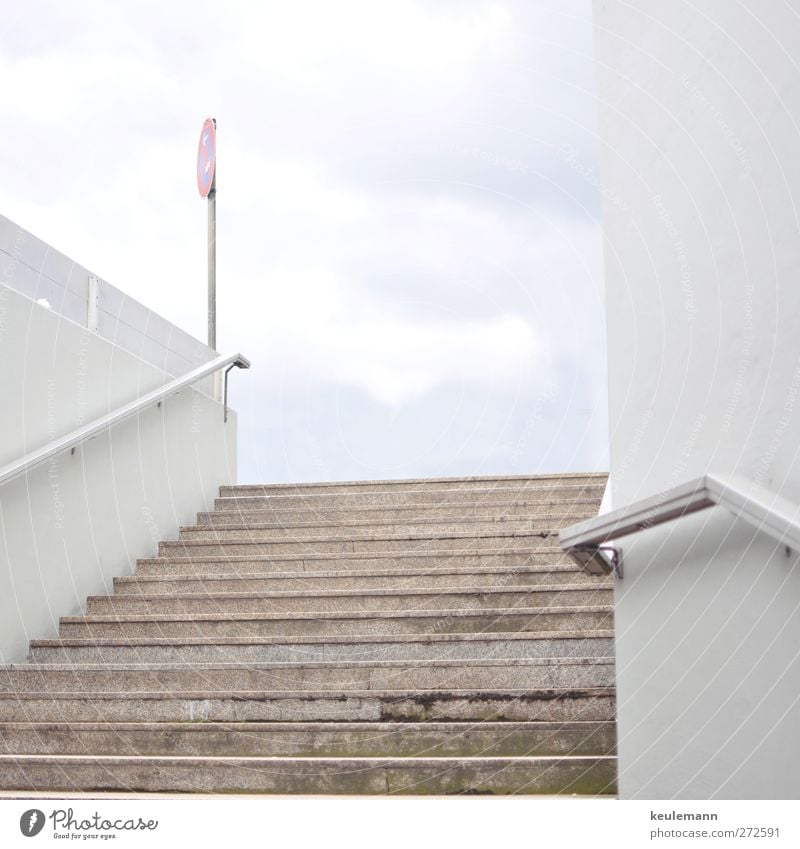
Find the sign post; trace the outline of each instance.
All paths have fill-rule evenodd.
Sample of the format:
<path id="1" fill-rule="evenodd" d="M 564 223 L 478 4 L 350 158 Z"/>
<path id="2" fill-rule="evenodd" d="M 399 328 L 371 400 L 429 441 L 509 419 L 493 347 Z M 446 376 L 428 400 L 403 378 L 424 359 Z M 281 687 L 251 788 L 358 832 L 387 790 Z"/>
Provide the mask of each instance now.
<path id="1" fill-rule="evenodd" d="M 216 120 L 208 117 L 202 127 L 198 148 L 197 165 L 197 183 L 200 196 L 208 200 L 208 340 L 207 344 L 211 349 L 216 350 L 216 179 Z"/>

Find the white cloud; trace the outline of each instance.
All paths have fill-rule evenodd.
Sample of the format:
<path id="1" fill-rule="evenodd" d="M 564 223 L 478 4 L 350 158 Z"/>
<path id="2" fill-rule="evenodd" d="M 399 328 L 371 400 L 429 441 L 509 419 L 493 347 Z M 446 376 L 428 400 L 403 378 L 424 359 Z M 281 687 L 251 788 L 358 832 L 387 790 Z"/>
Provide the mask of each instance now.
<path id="1" fill-rule="evenodd" d="M 516 384 L 520 378 L 531 379 L 537 370 L 539 346 L 529 325 L 518 317 L 506 317 L 487 321 L 430 323 L 422 325 L 418 322 L 383 320 L 333 330 L 330 326 L 319 338 L 317 352 L 330 380 L 355 385 L 386 405 L 398 405 L 419 399 L 449 383 L 469 384 L 475 386 Z"/>
<path id="2" fill-rule="evenodd" d="M 139 99 L 143 90 L 157 91 L 164 96 L 170 89 L 177 95 L 172 82 L 157 68 L 133 58 L 104 53 L 89 55 L 76 55 L 69 53 L 50 53 L 12 59 L 4 58 L 0 53 L 0 77 L 3 81 L 0 91 L 0 108 L 29 115 L 37 121 L 48 123 L 75 120 L 83 108 L 99 106 L 98 100 L 109 98 L 123 106 L 129 93 L 135 91 Z M 58 136 L 53 138 L 54 151 L 58 151 Z M 109 120 L 116 120 L 109 114 Z"/>
<path id="3" fill-rule="evenodd" d="M 506 315 L 465 319 L 436 308 L 414 317 L 398 317 L 384 301 L 373 298 L 322 268 L 276 269 L 272 278 L 257 289 L 250 282 L 248 310 L 242 311 L 236 334 L 242 345 L 261 352 L 258 368 L 263 380 L 290 380 L 295 383 L 322 379 L 336 386 L 350 386 L 391 407 L 424 398 L 447 384 L 479 386 L 514 387 L 521 381 L 545 380 L 544 340 L 522 316 Z M 237 289 L 243 292 L 247 281 L 238 281 Z"/>
<path id="4" fill-rule="evenodd" d="M 218 281 L 220 348 L 246 352 L 255 368 L 233 384 L 234 399 L 245 384 L 255 388 L 239 421 L 274 422 L 266 397 L 278 386 L 298 405 L 303 392 L 343 397 L 343 421 L 385 415 L 400 428 L 392 444 L 398 457 L 436 456 L 456 475 L 483 455 L 488 472 L 504 456 L 499 445 L 524 436 L 531 453 L 541 447 L 526 435 L 531 409 L 547 410 L 552 467 L 574 468 L 574 434 L 562 429 L 602 381 L 599 229 L 580 205 L 597 192 L 555 155 L 565 138 L 583 155 L 594 145 L 582 77 L 592 58 L 572 45 L 587 44 L 588 1 L 530 4 L 487 0 L 387 3 L 316 0 L 183 4 L 90 2 L 72 7 L 34 0 L 17 13 L 0 51 L 0 104 L 15 126 L 0 139 L 0 173 L 5 199 L 2 212 L 201 339 L 205 332 L 205 207 L 194 187 L 194 160 L 200 124 L 208 113 L 219 118 Z M 344 475 L 352 452 L 328 415 L 319 415 L 290 437 L 303 447 L 316 440 L 339 458 L 333 465 Z M 465 433 L 458 449 L 444 435 L 433 451 L 427 437 L 448 428 L 455 397 Z M 382 457 L 380 433 L 367 428 L 356 437 L 367 456 Z M 561 409 L 537 406 L 534 395 L 566 385 Z M 278 474 L 304 475 L 305 453 L 298 448 Z M 440 417 L 417 430 L 406 420 L 412 415 Z M 604 422 L 597 422 L 595 445 L 605 443 Z M 284 412 L 294 428 L 303 411 Z M 241 451 L 244 477 L 250 477 L 247 452 Z M 393 473 L 421 471 L 403 463 Z"/>
<path id="5" fill-rule="evenodd" d="M 260 155 L 241 148 L 235 141 L 223 149 L 223 190 L 232 194 L 239 210 L 251 216 L 255 209 L 262 218 L 269 216 L 301 215 L 326 221 L 329 226 L 365 217 L 369 210 L 371 199 L 360 192 L 335 183 L 328 177 L 317 173 L 312 164 L 290 160 L 279 160 L 271 157 L 267 146 Z"/>
<path id="6" fill-rule="evenodd" d="M 450 75 L 471 65 L 482 51 L 497 45 L 507 34 L 512 21 L 507 8 L 501 3 L 487 3 L 475 12 L 456 16 L 437 13 L 434 5 L 408 1 L 403 3 L 377 3 L 372 0 L 341 0 L 335 3 L 296 0 L 290 3 L 248 4 L 239 7 L 242 14 L 243 49 L 248 60 L 274 74 L 305 80 L 319 78 L 330 64 L 345 59 L 347 63 L 364 63 L 367 67 L 397 69 L 418 77 L 446 71 Z"/>

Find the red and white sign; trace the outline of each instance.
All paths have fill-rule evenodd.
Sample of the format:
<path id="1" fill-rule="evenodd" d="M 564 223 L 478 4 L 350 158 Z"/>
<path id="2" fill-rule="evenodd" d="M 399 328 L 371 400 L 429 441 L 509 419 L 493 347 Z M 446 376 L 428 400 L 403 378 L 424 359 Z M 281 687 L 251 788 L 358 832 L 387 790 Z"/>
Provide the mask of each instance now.
<path id="1" fill-rule="evenodd" d="M 214 186 L 216 151 L 216 121 L 212 118 L 206 118 L 202 128 L 198 147 L 197 166 L 197 183 L 200 196 L 204 198 L 208 196 Z"/>

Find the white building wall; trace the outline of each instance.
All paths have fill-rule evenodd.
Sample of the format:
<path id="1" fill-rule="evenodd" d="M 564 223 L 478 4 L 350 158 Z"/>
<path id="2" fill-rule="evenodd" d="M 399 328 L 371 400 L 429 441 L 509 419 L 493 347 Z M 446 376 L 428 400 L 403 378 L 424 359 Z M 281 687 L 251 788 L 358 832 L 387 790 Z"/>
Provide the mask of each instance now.
<path id="1" fill-rule="evenodd" d="M 69 452 L 0 487 L 0 664 L 24 660 L 29 639 L 56 637 L 59 617 L 82 612 L 87 595 L 113 592 L 112 577 L 132 573 L 137 558 L 155 555 L 159 539 L 176 539 L 179 525 L 194 523 L 197 511 L 211 509 L 219 486 L 236 481 L 236 415 L 231 412 L 225 424 L 222 405 L 197 389 L 188 389 Z M 53 309 L 40 304 L 0 280 L 0 467 L 170 381 L 167 371 Z M 165 356 L 181 371 L 188 371 L 192 363 L 180 364 L 167 344 Z M 200 359 L 208 358 L 199 342 Z"/>
<path id="2" fill-rule="evenodd" d="M 794 5 L 706 0 L 690 3 L 595 1 L 595 42 L 604 205 L 612 507 L 619 507 L 708 471 L 741 474 L 796 502 L 800 501 L 800 73 L 796 47 L 800 40 L 800 16 Z M 625 576 L 616 589 L 620 793 L 625 798 L 799 798 L 800 792 L 800 567 L 797 557 L 715 510 L 624 540 Z"/>
<path id="3" fill-rule="evenodd" d="M 89 329 L 140 359 L 158 367 L 168 374 L 177 377 L 214 358 L 214 352 L 209 347 L 165 319 L 6 217 L 0 215 L 0 282 L 36 301 L 44 300 L 53 311 Z M 187 280 L 165 280 L 164 285 L 187 286 Z M 160 270 L 154 267 L 153 274 L 158 275 Z"/>

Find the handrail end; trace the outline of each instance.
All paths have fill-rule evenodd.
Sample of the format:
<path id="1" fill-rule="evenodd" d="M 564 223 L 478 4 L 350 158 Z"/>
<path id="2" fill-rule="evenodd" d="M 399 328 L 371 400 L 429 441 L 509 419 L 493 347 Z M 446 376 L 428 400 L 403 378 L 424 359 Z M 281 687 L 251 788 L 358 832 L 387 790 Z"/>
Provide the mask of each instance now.
<path id="1" fill-rule="evenodd" d="M 565 550 L 582 570 L 591 575 L 597 576 L 613 574 L 618 578 L 622 579 L 622 552 L 620 548 L 605 544 L 600 545 L 581 545 L 566 547 Z"/>

